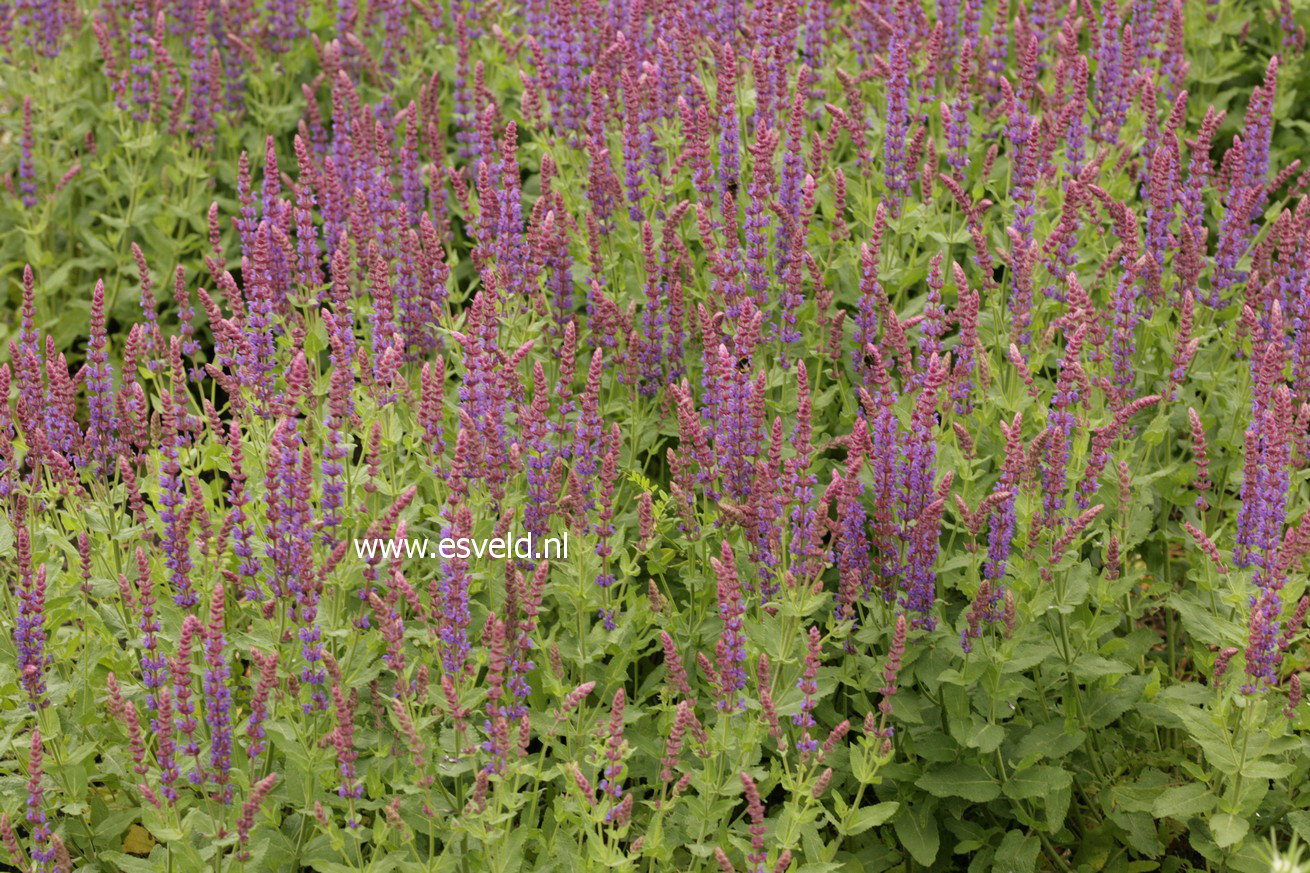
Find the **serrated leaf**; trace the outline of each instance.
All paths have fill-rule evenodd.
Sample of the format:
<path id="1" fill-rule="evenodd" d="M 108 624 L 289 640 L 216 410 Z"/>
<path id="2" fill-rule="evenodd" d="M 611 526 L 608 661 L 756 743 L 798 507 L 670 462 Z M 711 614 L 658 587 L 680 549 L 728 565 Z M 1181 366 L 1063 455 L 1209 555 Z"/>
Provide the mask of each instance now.
<path id="1" fill-rule="evenodd" d="M 101 851 L 98 856 L 102 860 L 111 864 L 123 873 L 158 873 L 157 867 L 146 859 L 141 858 L 115 851 Z"/>
<path id="2" fill-rule="evenodd" d="M 1149 813 L 1158 797 L 1168 788 L 1169 777 L 1157 770 L 1150 770 L 1135 782 L 1117 784 L 1111 788 L 1111 802 L 1117 809 L 1129 812 L 1138 812 Z"/>
<path id="3" fill-rule="evenodd" d="M 1159 444 L 1163 440 L 1168 428 L 1169 416 L 1161 415 L 1157 415 L 1152 421 L 1150 425 L 1142 432 L 1139 438 L 1148 445 L 1154 446 Z"/>
<path id="4" fill-rule="evenodd" d="M 1216 617 L 1207 607 L 1195 602 L 1183 593 L 1174 593 L 1168 599 L 1168 605 L 1177 612 L 1188 635 L 1209 646 L 1222 647 L 1242 644 L 1242 634 L 1236 623 Z"/>
<path id="5" fill-rule="evenodd" d="M 940 838 L 935 817 L 935 804 L 931 803 L 912 804 L 894 821 L 894 828 L 900 844 L 913 858 L 916 862 L 924 866 L 930 866 L 935 862 L 940 846 Z"/>
<path id="6" fill-rule="evenodd" d="M 1240 842 L 1246 835 L 1249 829 L 1249 824 L 1247 820 L 1229 813 L 1218 813 L 1210 819 L 1210 827 L 1216 843 L 1221 848 L 1227 848 Z"/>
<path id="7" fill-rule="evenodd" d="M 1167 790 L 1156 799 L 1151 808 L 1152 815 L 1156 818 L 1172 818 L 1183 821 L 1193 816 L 1209 812 L 1217 802 L 1218 798 L 1210 792 L 1208 786 L 1200 783 L 1192 783 Z"/>
<path id="8" fill-rule="evenodd" d="M 1018 829 L 1008 831 L 995 855 L 995 869 L 1008 871 L 1008 873 L 1034 873 L 1041 845 L 1038 837 L 1034 834 L 1026 834 Z"/>
<path id="9" fill-rule="evenodd" d="M 1054 646 L 1048 642 L 1043 644 L 1022 645 L 1002 662 L 1002 673 L 1022 672 L 1028 670 L 1045 660 L 1056 652 Z"/>
<path id="10" fill-rule="evenodd" d="M 869 759 L 869 752 L 862 747 L 856 746 L 851 748 L 850 757 L 851 774 L 859 781 L 866 784 L 872 782 L 876 774 L 876 770 L 872 765 Z"/>
<path id="11" fill-rule="evenodd" d="M 975 725 L 966 742 L 969 747 L 977 749 L 984 754 L 990 754 L 996 750 L 1005 737 L 1005 730 L 1000 725 L 983 723 Z"/>
<path id="12" fill-rule="evenodd" d="M 1301 838 L 1303 840 L 1310 841 L 1310 812 L 1297 810 L 1289 812 L 1286 816 L 1287 821 Z"/>
<path id="13" fill-rule="evenodd" d="M 1012 799 L 1025 799 L 1044 796 L 1051 792 L 1069 788 L 1072 783 L 1072 774 L 1068 771 L 1058 767 L 1047 765 L 1039 765 L 1015 772 L 1002 788 L 1006 796 Z"/>
<path id="14" fill-rule="evenodd" d="M 185 835 L 183 831 L 170 823 L 162 812 L 150 805 L 146 805 L 142 810 L 143 816 L 142 820 L 145 828 L 154 839 L 166 843 L 183 840 Z M 133 852 L 132 848 L 125 851 Z"/>
<path id="15" fill-rule="evenodd" d="M 1086 653 L 1079 656 L 1074 662 L 1071 668 L 1072 673 L 1077 677 L 1086 680 L 1115 675 L 1121 675 L 1131 672 L 1131 668 L 1125 663 Z"/>
<path id="16" fill-rule="evenodd" d="M 1070 614 L 1087 600 L 1090 589 L 1089 584 L 1090 570 L 1085 561 L 1076 565 L 1069 570 L 1060 595 L 1053 605 L 1054 609 L 1063 614 Z"/>
<path id="17" fill-rule="evenodd" d="M 1278 779 L 1288 776 L 1296 768 L 1289 762 L 1263 759 L 1248 762 L 1241 769 L 1242 777 L 1259 780 Z"/>
<path id="18" fill-rule="evenodd" d="M 899 802 L 883 802 L 876 805 L 859 808 L 846 826 L 845 835 L 857 835 L 886 822 L 897 812 L 900 806 Z"/>
<path id="19" fill-rule="evenodd" d="M 1056 721 L 1040 725 L 1031 730 L 1020 742 L 1016 751 L 1016 757 L 1021 760 L 1063 757 L 1081 746 L 1087 736 L 1083 731 L 1071 725 L 1067 725 L 1063 722 Z"/>
<path id="20" fill-rule="evenodd" d="M 305 863 L 311 868 L 321 873 L 356 873 L 355 869 L 342 863 L 325 859 L 308 859 Z"/>
<path id="21" fill-rule="evenodd" d="M 937 797 L 959 797 L 978 803 L 991 801 L 1000 794 L 1000 785 L 980 766 L 964 764 L 954 764 L 925 773 L 914 784 Z"/>
<path id="22" fill-rule="evenodd" d="M 1239 763 L 1229 743 L 1224 730 L 1217 725 L 1209 713 L 1196 707 L 1187 705 L 1175 700 L 1170 700 L 1170 709 L 1183 723 L 1188 734 L 1201 748 L 1210 764 L 1218 769 L 1226 775 L 1235 776 L 1239 768 Z"/>
<path id="23" fill-rule="evenodd" d="M 94 834 L 97 840 L 111 839 L 120 835 L 132 823 L 140 816 L 140 810 L 136 809 L 114 811 L 107 815 L 95 825 Z"/>
<path id="24" fill-rule="evenodd" d="M 964 742 L 971 728 L 969 690 L 960 685 L 944 684 L 941 690 L 941 701 L 946 714 L 947 723 L 952 737 L 960 742 Z"/>
<path id="25" fill-rule="evenodd" d="M 1043 798 L 1046 813 L 1047 829 L 1049 833 L 1056 833 L 1062 828 L 1068 813 L 1072 798 L 1072 785 L 1059 789 L 1053 790 Z"/>
<path id="26" fill-rule="evenodd" d="M 1111 815 L 1109 820 L 1125 832 L 1125 841 L 1130 848 L 1146 857 L 1156 857 L 1165 849 L 1160 842 L 1154 819 L 1146 812 L 1128 812 L 1120 811 Z"/>

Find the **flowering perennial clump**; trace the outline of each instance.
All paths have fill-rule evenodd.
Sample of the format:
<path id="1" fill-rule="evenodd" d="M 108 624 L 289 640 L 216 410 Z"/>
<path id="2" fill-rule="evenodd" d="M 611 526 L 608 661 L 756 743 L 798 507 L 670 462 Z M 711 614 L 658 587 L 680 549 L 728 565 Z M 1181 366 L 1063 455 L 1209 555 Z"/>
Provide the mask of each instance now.
<path id="1" fill-rule="evenodd" d="M 1310 537 L 1310 165 L 1304 164 L 1305 14 L 1297 3 L 996 0 L 557 0 L 18 2 L 0 9 L 0 620 L 1 763 L 0 860 L 22 871 L 741 870 L 1263 870 L 1262 844 L 1287 827 L 1309 838 L 1305 683 Z M 518 539 L 565 543 L 559 555 L 448 552 L 435 543 Z"/>

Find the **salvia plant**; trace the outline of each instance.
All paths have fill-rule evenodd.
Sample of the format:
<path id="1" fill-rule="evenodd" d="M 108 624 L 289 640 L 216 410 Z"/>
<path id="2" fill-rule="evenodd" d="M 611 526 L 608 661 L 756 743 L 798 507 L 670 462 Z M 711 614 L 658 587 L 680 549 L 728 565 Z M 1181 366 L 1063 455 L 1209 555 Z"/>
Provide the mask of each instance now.
<path id="1" fill-rule="evenodd" d="M 1310 553 L 1310 167 L 1301 162 L 1310 87 L 1303 3 L 1182 0 L 493 0 L 179 0 L 13 0 L 0 5 L 0 858 L 19 871 L 320 871 L 1263 871 L 1295 868 L 1300 854 L 1269 849 L 1310 834 L 1306 559 Z"/>

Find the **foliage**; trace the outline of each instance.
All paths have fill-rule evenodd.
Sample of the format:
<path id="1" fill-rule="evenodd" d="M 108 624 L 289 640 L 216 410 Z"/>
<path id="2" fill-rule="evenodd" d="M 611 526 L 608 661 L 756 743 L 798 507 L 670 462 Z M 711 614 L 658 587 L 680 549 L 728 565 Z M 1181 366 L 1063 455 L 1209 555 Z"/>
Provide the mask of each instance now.
<path id="1" fill-rule="evenodd" d="M 1310 212 L 1300 160 L 1310 79 L 1300 5 L 1054 3 L 618 2 L 135 3 L 4 7 L 0 219 L 0 580 L 0 837 L 12 866 L 38 871 L 853 870 L 1270 870 L 1269 839 L 1309 838 L 1304 559 L 1310 550 Z M 568 536 L 568 554 L 547 559 L 438 551 L 442 540 L 489 541 Z"/>

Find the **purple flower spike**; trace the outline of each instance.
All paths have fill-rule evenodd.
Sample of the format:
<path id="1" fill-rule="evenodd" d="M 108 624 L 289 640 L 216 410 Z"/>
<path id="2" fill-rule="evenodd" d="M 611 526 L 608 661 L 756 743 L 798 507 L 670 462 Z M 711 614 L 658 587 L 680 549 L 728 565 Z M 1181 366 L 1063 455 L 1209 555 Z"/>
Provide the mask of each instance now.
<path id="1" fill-rule="evenodd" d="M 743 620 L 745 610 L 742 595 L 742 585 L 737 573 L 734 554 L 725 539 L 721 545 L 720 558 L 711 558 L 711 564 L 718 581 L 717 586 L 719 610 L 724 627 L 716 647 L 716 669 L 719 679 L 719 695 L 716 705 L 719 709 L 728 712 L 744 709 L 745 701 L 737 696 L 746 686 L 746 645 Z"/>

